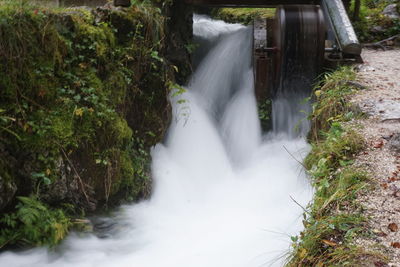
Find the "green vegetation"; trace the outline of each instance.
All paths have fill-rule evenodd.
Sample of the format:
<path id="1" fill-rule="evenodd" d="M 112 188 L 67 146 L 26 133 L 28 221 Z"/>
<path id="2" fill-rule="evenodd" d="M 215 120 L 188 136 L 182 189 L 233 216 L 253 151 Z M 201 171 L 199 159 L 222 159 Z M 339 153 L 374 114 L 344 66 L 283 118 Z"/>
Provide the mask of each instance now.
<path id="1" fill-rule="evenodd" d="M 343 67 L 338 70 L 325 76 L 324 80 L 316 88 L 314 92 L 317 98 L 313 106 L 313 112 L 310 116 L 314 126 L 312 148 L 304 163 L 315 189 L 314 200 L 307 208 L 304 218 L 305 230 L 298 236 L 292 237 L 293 245 L 293 252 L 288 261 L 287 266 L 361 266 L 360 262 L 365 263 L 365 259 L 384 259 L 382 255 L 376 255 L 368 252 L 366 248 L 360 247 L 353 242 L 356 237 L 372 234 L 365 224 L 366 219 L 361 214 L 362 207 L 354 201 L 357 193 L 368 188 L 368 176 L 363 170 L 353 165 L 355 156 L 364 148 L 364 140 L 356 131 L 353 126 L 346 126 L 345 122 L 350 119 L 351 106 L 346 102 L 346 97 L 355 92 L 356 89 L 353 84 L 356 75 L 349 67 Z"/>
<path id="2" fill-rule="evenodd" d="M 310 116 L 310 120 L 312 124 L 311 135 L 311 140 L 318 140 L 322 132 L 328 132 L 334 122 L 339 122 L 348 121 L 358 115 L 352 106 L 346 100 L 350 95 L 355 93 L 357 89 L 355 81 L 356 76 L 355 72 L 349 67 L 341 67 L 341 68 L 333 72 L 325 74 L 315 88 L 314 93 L 316 100 L 312 107 L 313 110 Z"/>
<path id="3" fill-rule="evenodd" d="M 272 103 L 270 99 L 265 99 L 267 100 L 261 101 L 258 104 L 258 113 L 261 126 L 264 131 L 270 130 L 271 126 L 271 117 L 272 107 Z"/>
<path id="4" fill-rule="evenodd" d="M 353 23 L 354 27 L 361 42 L 370 42 L 379 41 L 395 35 L 400 33 L 400 18 L 390 18 L 382 14 L 382 12 L 386 6 L 393 3 L 393 1 L 385 0 L 361 0 L 360 13 L 355 19 L 352 13 L 351 16 L 354 20 Z M 400 6 L 397 2 L 398 7 L 398 11 L 400 11 Z"/>
<path id="5" fill-rule="evenodd" d="M 26 1 L 0 0 L 0 108 L 0 188 L 4 188 L 0 196 L 0 209 L 4 210 L 0 218 L 0 247 L 7 245 L 54 245 L 64 237 L 71 225 L 69 217 L 129 200 L 136 200 L 148 194 L 150 185 L 148 149 L 162 138 L 169 120 L 169 107 L 167 96 L 176 68 L 170 67 L 165 60 L 164 25 L 165 19 L 159 8 L 153 6 L 147 1 L 134 3 L 132 7 L 125 10 L 102 8 L 91 11 L 84 9 L 52 9 L 31 5 Z M 66 214 L 65 206 L 75 207 Z"/>
<path id="6" fill-rule="evenodd" d="M 275 9 L 271 8 L 222 8 L 214 10 L 213 15 L 214 17 L 225 21 L 231 23 L 241 23 L 246 25 L 251 23 L 256 18 L 272 18 L 275 13 Z"/>
<path id="7" fill-rule="evenodd" d="M 36 245 L 48 245 L 53 246 L 57 244 L 66 236 L 69 228 L 72 224 L 69 218 L 64 213 L 63 209 L 50 209 L 34 197 L 18 197 L 19 202 L 16 206 L 16 211 L 13 213 L 3 215 L 0 220 L 0 223 L 5 226 L 0 229 L 0 248 L 6 245 L 35 246 Z"/>

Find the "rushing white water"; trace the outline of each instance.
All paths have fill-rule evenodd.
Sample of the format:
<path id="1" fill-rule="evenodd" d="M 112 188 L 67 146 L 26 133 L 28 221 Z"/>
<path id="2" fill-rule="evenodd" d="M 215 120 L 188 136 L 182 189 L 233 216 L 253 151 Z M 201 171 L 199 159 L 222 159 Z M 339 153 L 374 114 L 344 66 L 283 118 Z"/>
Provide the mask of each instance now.
<path id="1" fill-rule="evenodd" d="M 78 236 L 73 234 L 54 252 L 38 249 L 17 253 L 6 252 L 0 255 L 0 266 L 9 267 L 13 266 L 100 267 L 238 267 L 281 266 L 290 246 L 290 235 L 296 235 L 302 229 L 301 220 L 302 210 L 296 202 L 305 206 L 311 198 L 311 190 L 301 167 L 289 153 L 301 160 L 308 148 L 304 140 L 284 133 L 283 127 L 289 133 L 294 126 L 291 121 L 297 111 L 289 109 L 285 105 L 279 107 L 280 112 L 274 119 L 289 122 L 280 127 L 279 133 L 262 137 L 253 90 L 253 76 L 251 66 L 251 29 L 242 26 L 213 21 L 203 17 L 196 17 L 194 27 L 194 33 L 212 43 L 212 49 L 206 54 L 189 84 L 187 92 L 173 99 L 174 118 L 164 144 L 158 144 L 152 151 L 152 172 L 154 184 L 151 198 L 138 204 L 123 207 L 112 220 L 118 224 L 108 238 L 100 238 L 94 235 Z"/>

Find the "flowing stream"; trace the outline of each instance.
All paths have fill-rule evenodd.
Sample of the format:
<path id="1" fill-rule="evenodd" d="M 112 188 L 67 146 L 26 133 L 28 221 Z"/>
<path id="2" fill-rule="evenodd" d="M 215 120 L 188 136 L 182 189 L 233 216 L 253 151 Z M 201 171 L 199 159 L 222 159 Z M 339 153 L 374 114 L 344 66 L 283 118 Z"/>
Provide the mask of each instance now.
<path id="1" fill-rule="evenodd" d="M 194 16 L 194 34 L 203 47 L 199 49 L 202 58 L 189 84 L 186 92 L 172 96 L 173 108 L 173 119 L 164 143 L 157 145 L 152 151 L 152 173 L 154 181 L 152 197 L 140 203 L 123 207 L 110 220 L 117 223 L 106 237 L 92 234 L 71 234 L 63 244 L 54 251 L 35 249 L 23 252 L 7 252 L 0 255 L 0 266 L 9 267 L 15 266 L 97 267 L 242 267 L 282 266 L 290 248 L 290 236 L 298 234 L 302 228 L 302 209 L 311 199 L 313 193 L 300 165 L 295 159 L 302 160 L 308 148 L 303 136 L 307 127 L 305 122 L 300 123 L 299 132 L 293 132 L 300 118 L 297 98 L 277 100 L 273 105 L 274 111 L 273 119 L 275 130 L 262 136 L 254 94 L 251 56 L 252 50 L 252 28 L 234 24 L 228 24 L 200 16 Z"/>

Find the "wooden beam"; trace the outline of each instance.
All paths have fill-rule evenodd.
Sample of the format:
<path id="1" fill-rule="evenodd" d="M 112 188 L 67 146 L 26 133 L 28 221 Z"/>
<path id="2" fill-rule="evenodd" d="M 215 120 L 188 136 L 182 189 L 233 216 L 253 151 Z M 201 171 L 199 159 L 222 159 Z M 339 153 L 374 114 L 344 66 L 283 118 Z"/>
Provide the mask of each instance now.
<path id="1" fill-rule="evenodd" d="M 272 7 L 280 5 L 290 5 L 313 4 L 320 4 L 320 0 L 185 0 L 186 3 L 191 5 L 217 7 Z"/>
<path id="2" fill-rule="evenodd" d="M 361 49 L 362 49 L 351 23 L 344 6 L 341 0 L 323 0 L 322 4 L 327 11 L 327 15 L 331 18 L 341 49 L 345 54 L 357 55 L 361 55 Z"/>

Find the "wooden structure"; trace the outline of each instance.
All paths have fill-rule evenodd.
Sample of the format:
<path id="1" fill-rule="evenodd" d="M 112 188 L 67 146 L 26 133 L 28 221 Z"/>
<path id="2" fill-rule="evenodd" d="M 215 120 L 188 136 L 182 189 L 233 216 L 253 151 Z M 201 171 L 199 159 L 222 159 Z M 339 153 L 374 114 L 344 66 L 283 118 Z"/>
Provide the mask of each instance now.
<path id="1" fill-rule="evenodd" d="M 319 5 L 321 0 L 184 0 L 187 4 L 200 6 L 219 7 L 272 7 L 280 5 Z"/>
<path id="2" fill-rule="evenodd" d="M 255 85 L 256 94 L 258 99 L 270 98 L 277 94 L 286 93 L 295 90 L 292 84 L 296 84 L 297 89 L 311 87 L 315 79 L 319 74 L 325 61 L 360 60 L 361 46 L 356 36 L 344 6 L 342 0 L 182 0 L 187 4 L 196 6 L 217 7 L 276 7 L 276 13 L 274 19 L 255 19 L 253 26 L 254 31 L 253 38 L 253 58 Z M 297 82 L 293 82 L 293 77 L 297 77 Z"/>

